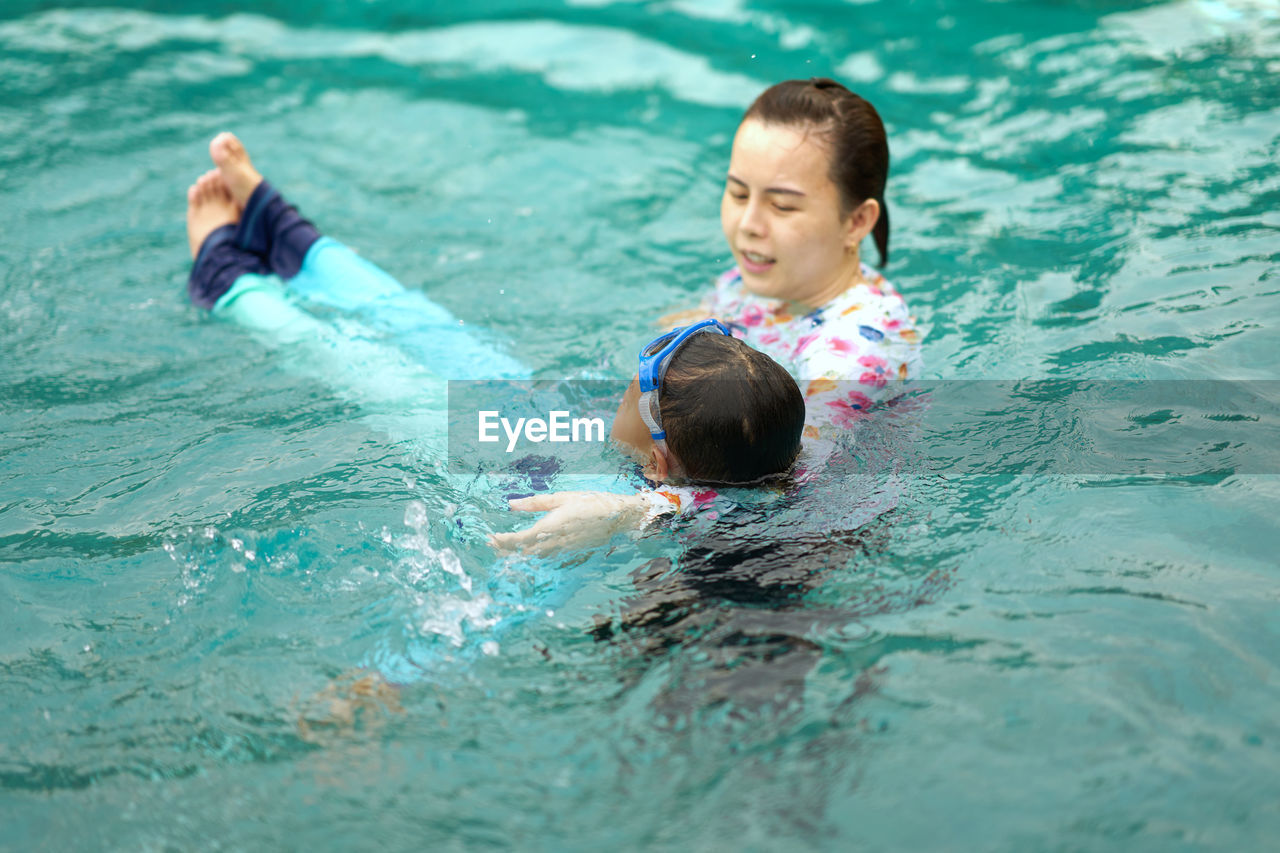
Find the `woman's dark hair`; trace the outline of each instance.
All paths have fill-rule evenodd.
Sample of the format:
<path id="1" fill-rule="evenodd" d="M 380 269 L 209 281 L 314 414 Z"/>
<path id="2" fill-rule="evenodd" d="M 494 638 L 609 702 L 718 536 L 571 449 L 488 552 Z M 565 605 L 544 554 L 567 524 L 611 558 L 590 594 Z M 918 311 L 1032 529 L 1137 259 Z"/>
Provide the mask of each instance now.
<path id="1" fill-rule="evenodd" d="M 795 380 L 774 360 L 737 339 L 719 334 L 698 334 L 688 339 L 673 356 L 663 379 L 659 398 L 660 412 L 669 447 L 691 480 L 727 484 L 747 484 L 787 472 L 798 454 L 805 415 L 804 401 Z"/>
<path id="2" fill-rule="evenodd" d="M 837 82 L 827 78 L 813 78 L 808 80 L 789 80 L 774 85 L 759 95 L 743 116 L 743 121 L 754 118 L 768 124 L 812 128 L 830 148 L 830 178 L 839 190 L 843 217 L 847 215 L 866 199 L 875 199 L 880 207 L 880 215 L 873 232 L 882 267 L 888 262 L 889 215 L 884 193 L 889 165 L 889 151 L 883 123 L 872 105 Z"/>

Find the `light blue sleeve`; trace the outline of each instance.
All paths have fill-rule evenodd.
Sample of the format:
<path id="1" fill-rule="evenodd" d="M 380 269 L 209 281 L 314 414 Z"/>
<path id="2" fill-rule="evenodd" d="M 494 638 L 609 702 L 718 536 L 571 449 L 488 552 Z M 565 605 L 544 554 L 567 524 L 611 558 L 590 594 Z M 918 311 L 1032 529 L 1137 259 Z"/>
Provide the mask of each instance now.
<path id="1" fill-rule="evenodd" d="M 273 275 L 244 274 L 214 306 L 213 314 L 250 330 L 267 346 L 276 349 L 283 369 L 318 382 L 339 397 L 357 404 L 363 421 L 395 440 L 412 442 L 424 462 L 448 478 L 446 379 L 517 379 L 529 377 L 530 371 L 421 293 L 408 290 L 388 274 L 336 241 L 321 237 L 309 251 L 298 275 L 286 282 Z M 498 652 L 502 640 L 516 624 L 562 606 L 585 582 L 582 573 L 565 572 L 558 561 L 528 559 L 486 577 L 482 586 L 435 602 L 419 621 L 435 628 L 384 637 L 362 663 L 397 683 L 417 682 L 449 662 Z M 619 491 L 629 490 L 612 477 L 577 477 L 563 485 Z M 311 314 L 307 307 L 320 305 L 340 311 L 337 317 Z M 444 560 L 443 553 L 432 550 L 431 555 Z"/>
<path id="2" fill-rule="evenodd" d="M 468 326 L 444 307 L 432 301 L 421 292 L 408 289 L 393 277 L 336 240 L 322 236 L 309 250 L 298 274 L 288 282 L 290 289 L 308 301 L 355 314 L 371 327 L 389 333 L 399 345 L 427 366 L 449 379 L 522 379 L 531 376 L 529 369 L 501 350 L 482 329 Z"/>
<path id="3" fill-rule="evenodd" d="M 389 346 L 357 321 L 344 319 L 328 323 L 303 309 L 281 279 L 273 275 L 244 274 L 213 307 L 214 316 L 231 321 L 254 332 L 260 343 L 277 350 L 282 368 L 329 388 L 338 397 L 359 406 L 365 423 L 395 440 L 412 442 L 423 460 L 443 467 L 447 435 L 447 383 L 441 376 L 394 346 Z"/>

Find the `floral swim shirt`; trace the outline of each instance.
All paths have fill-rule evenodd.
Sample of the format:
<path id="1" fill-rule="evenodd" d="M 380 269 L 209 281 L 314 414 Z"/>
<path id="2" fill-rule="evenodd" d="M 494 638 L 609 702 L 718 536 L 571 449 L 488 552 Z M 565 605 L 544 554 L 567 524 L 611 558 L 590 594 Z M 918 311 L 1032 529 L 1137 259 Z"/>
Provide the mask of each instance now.
<path id="1" fill-rule="evenodd" d="M 736 267 L 723 274 L 703 306 L 709 314 L 737 327 L 739 334 L 748 344 L 774 358 L 796 378 L 806 399 L 806 434 L 815 437 L 827 426 L 843 429 L 864 416 L 872 407 L 901 393 L 900 381 L 918 378 L 922 369 L 921 336 L 903 298 L 883 275 L 863 264 L 863 280 L 820 307 L 799 312 L 796 303 L 757 296 L 747 290 Z"/>
<path id="2" fill-rule="evenodd" d="M 814 465 L 821 465 L 833 449 L 831 440 L 873 411 L 876 405 L 901 394 L 903 381 L 919 378 L 922 369 L 921 336 L 902 296 L 883 275 L 864 264 L 861 270 L 864 280 L 820 307 L 800 312 L 794 310 L 796 303 L 757 296 L 747 291 L 736 266 L 719 277 L 713 293 L 700 306 L 706 313 L 732 325 L 738 337 L 780 363 L 796 379 L 806 399 L 805 437 L 817 441 L 795 474 L 799 483 L 808 480 Z M 700 514 L 715 518 L 737 503 L 767 501 L 778 497 L 774 489 L 734 490 L 736 502 L 716 488 L 662 486 L 650 492 L 654 513 Z"/>

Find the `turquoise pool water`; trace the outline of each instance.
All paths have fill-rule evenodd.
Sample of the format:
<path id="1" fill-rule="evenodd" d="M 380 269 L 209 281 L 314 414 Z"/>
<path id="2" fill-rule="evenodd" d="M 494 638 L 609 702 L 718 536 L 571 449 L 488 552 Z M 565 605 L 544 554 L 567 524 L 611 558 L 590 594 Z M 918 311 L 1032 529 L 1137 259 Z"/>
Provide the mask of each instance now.
<path id="1" fill-rule="evenodd" d="M 355 849 L 1092 850 L 1266 849 L 1280 830 L 1277 574 L 1279 483 L 1265 465 L 1191 465 L 1191 471 L 941 470 L 906 451 L 890 503 L 852 536 L 773 549 L 741 534 L 780 579 L 761 593 L 703 550 L 658 535 L 555 564 L 500 561 L 460 529 L 508 529 L 515 520 L 438 473 L 404 413 L 377 406 L 232 325 L 211 322 L 185 303 L 184 194 L 217 130 L 237 130 L 266 172 L 326 229 L 514 348 L 542 379 L 621 377 L 657 314 L 691 304 L 727 260 L 717 221 L 719 185 L 737 115 L 760 88 L 779 78 L 831 73 L 874 101 L 892 140 L 893 277 L 921 319 L 930 380 L 1276 380 L 1280 299 L 1280 10 L 1271 2 L 856 2 L 475 3 L 428 11 L 413 3 L 178 4 L 62 9 L 12 0 L 0 20 L 0 402 L 0 849 Z M 362 696 L 351 672 L 411 658 L 420 674 L 395 695 Z M 1122 426 L 1157 431 L 1204 408 L 1189 401 L 1137 412 Z M 951 438 L 980 443 L 998 417 Z M 1047 456 L 1065 432 L 1037 438 Z M 349 726 L 332 700 L 357 706 Z"/>

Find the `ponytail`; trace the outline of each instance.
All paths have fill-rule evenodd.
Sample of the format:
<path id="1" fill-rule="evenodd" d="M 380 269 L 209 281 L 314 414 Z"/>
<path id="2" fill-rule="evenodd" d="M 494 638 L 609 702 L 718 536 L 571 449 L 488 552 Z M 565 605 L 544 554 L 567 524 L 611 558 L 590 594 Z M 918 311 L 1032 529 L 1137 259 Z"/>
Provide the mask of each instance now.
<path id="1" fill-rule="evenodd" d="M 880 214 L 873 231 L 873 238 L 879 254 L 881 268 L 888 264 L 889 250 L 890 221 L 887 204 L 882 197 L 877 199 L 880 209 Z"/>

